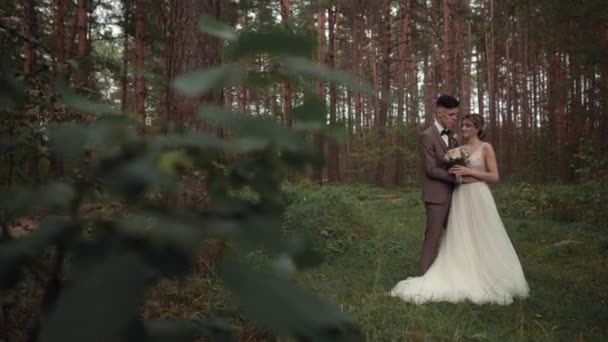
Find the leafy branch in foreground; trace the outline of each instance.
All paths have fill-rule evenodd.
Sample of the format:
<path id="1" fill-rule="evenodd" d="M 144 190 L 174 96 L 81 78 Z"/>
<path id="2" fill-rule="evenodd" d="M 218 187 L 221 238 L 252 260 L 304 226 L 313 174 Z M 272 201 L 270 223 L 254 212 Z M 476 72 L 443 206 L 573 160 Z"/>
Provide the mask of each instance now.
<path id="1" fill-rule="evenodd" d="M 203 131 L 147 137 L 139 135 L 132 122 L 115 113 L 111 107 L 94 103 L 61 86 L 59 92 L 65 104 L 78 111 L 103 112 L 92 124 L 68 123 L 47 127 L 51 151 L 65 160 L 89 165 L 88 177 L 73 183 L 54 183 L 32 188 L 10 189 L 0 194 L 0 222 L 4 228 L 18 218 L 30 215 L 47 215 L 35 232 L 25 237 L 9 240 L 6 233 L 0 247 L 0 285 L 3 290 L 14 289 L 26 270 L 32 270 L 45 251 L 51 250 L 55 260 L 46 285 L 44 315 L 31 337 L 46 341 L 127 340 L 150 341 L 179 341 L 201 336 L 218 341 L 235 339 L 228 324 L 220 319 L 171 321 L 142 321 L 138 313 L 147 288 L 164 278 L 180 278 L 192 272 L 193 262 L 205 239 L 220 239 L 240 247 L 231 251 L 220 267 L 221 278 L 240 308 L 262 328 L 302 340 L 355 340 L 361 338 L 353 321 L 334 306 L 295 286 L 285 275 L 320 263 L 321 259 L 305 241 L 287 240 L 281 236 L 279 227 L 285 208 L 280 187 L 288 167 L 301 170 L 324 161 L 305 140 L 304 133 L 322 131 L 329 135 L 340 130 L 326 125 L 324 102 L 308 93 L 293 111 L 294 131 L 285 129 L 273 120 L 251 117 L 218 107 L 206 106 L 199 108 L 199 118 L 230 132 L 231 139 L 220 139 Z M 195 95 L 236 82 L 249 82 L 249 76 L 229 65 L 181 76 L 173 85 L 185 95 Z M 210 199 L 207 205 L 191 208 L 170 206 L 161 194 L 172 196 L 182 191 L 181 174 L 189 169 L 200 170 Z M 247 58 L 251 40 L 266 38 L 270 33 L 248 33 L 244 40 L 224 26 L 205 19 L 200 26 L 211 34 L 230 39 L 233 58 Z M 327 70 L 299 57 L 284 60 L 286 73 L 296 77 L 326 77 L 326 81 L 349 83 L 350 79 L 342 74 Z M 100 213 L 84 217 L 79 211 L 87 201 L 95 201 L 100 193 L 124 204 L 119 214 L 106 218 Z M 243 251 L 261 248 L 267 249 L 272 261 L 268 271 L 254 271 L 242 257 Z M 290 50 L 266 42 L 257 52 L 284 57 Z M 308 37 L 303 36 L 303 46 L 310 46 L 309 56 L 314 48 Z M 254 191 L 255 199 L 239 195 L 244 190 Z M 239 157 L 230 161 L 221 158 L 226 152 Z M 1 103 L 11 94 L 7 91 L 0 95 Z M 298 45 L 298 35 L 291 35 L 294 44 Z M 95 150 L 92 160 L 86 153 Z"/>

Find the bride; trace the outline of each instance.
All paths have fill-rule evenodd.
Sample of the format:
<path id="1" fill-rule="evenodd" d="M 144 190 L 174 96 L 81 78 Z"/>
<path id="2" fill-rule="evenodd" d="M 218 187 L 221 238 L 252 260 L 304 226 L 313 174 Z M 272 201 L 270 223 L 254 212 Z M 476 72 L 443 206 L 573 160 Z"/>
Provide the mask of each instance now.
<path id="1" fill-rule="evenodd" d="M 453 194 L 447 227 L 442 239 L 436 260 L 424 275 L 400 281 L 390 292 L 390 296 L 396 296 L 407 302 L 421 303 L 445 301 L 454 303 L 468 300 L 476 304 L 491 303 L 504 305 L 512 303 L 514 297 L 528 297 L 529 288 L 523 273 L 518 257 L 506 232 L 487 183 L 497 182 L 499 178 L 495 154 L 491 145 L 482 141 L 484 134 L 484 118 L 476 113 L 464 117 L 462 121 L 462 137 L 469 154 L 466 166 L 454 166 L 448 171 L 454 175 L 478 178 L 479 182 L 458 185 Z"/>

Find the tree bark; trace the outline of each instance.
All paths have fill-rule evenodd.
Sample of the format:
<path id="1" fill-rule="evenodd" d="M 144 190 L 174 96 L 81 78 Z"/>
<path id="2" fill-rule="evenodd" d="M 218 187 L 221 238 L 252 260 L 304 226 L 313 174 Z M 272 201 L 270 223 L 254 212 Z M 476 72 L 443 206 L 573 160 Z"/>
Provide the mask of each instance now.
<path id="1" fill-rule="evenodd" d="M 321 64 L 325 64 L 325 55 L 323 52 L 323 48 L 325 41 L 326 18 L 325 13 L 326 9 L 323 5 L 319 5 L 317 16 L 317 38 L 318 42 L 317 63 Z M 325 141 L 324 136 L 320 133 L 314 133 L 314 145 L 316 146 L 317 152 L 323 156 L 325 155 Z M 323 166 L 318 166 L 313 169 L 313 180 L 319 184 L 323 184 Z M 319 80 L 317 83 L 317 94 L 322 101 L 325 102 L 325 86 L 323 82 Z"/>
<path id="2" fill-rule="evenodd" d="M 476 77 L 477 93 L 478 113 L 486 118 L 486 114 L 484 111 L 484 90 L 483 59 L 483 53 L 480 48 L 480 51 L 478 51 L 476 67 Z"/>
<path id="3" fill-rule="evenodd" d="M 496 77 L 496 62 L 495 53 L 494 30 L 494 0 L 488 0 L 489 22 L 489 33 L 487 30 L 485 35 L 486 51 L 486 63 L 488 79 L 489 119 L 489 127 L 488 138 L 497 150 L 498 135 L 497 133 L 496 100 L 496 91 L 495 87 Z"/>
<path id="4" fill-rule="evenodd" d="M 505 127 L 502 131 L 504 132 L 504 144 L 503 144 L 506 156 L 505 161 L 503 163 L 504 175 L 509 175 L 511 171 L 513 160 L 513 135 L 514 131 L 513 118 L 514 96 L 514 86 L 513 81 L 516 76 L 511 50 L 511 40 L 512 28 L 511 21 L 509 18 L 508 31 L 508 35 L 505 41 L 506 67 L 506 111 L 506 118 Z"/>
<path id="5" fill-rule="evenodd" d="M 519 38 L 522 40 L 520 56 L 522 68 L 522 73 L 520 76 L 521 83 L 520 87 L 522 90 L 522 108 L 521 115 L 522 137 L 521 146 L 527 146 L 529 132 L 528 131 L 531 119 L 530 107 L 529 90 L 528 84 L 529 80 L 528 39 L 529 39 L 528 30 L 527 5 L 523 12 L 522 16 L 524 16 L 524 24 L 519 24 L 523 26 L 519 30 L 523 32 L 523 38 Z M 525 158 L 521 162 L 526 163 L 526 154 L 522 152 L 521 156 Z"/>
<path id="6" fill-rule="evenodd" d="M 561 52 L 556 48 L 552 53 L 550 58 L 549 75 L 549 104 L 551 116 L 551 124 L 554 159 L 555 161 L 554 169 L 558 178 L 563 178 L 564 174 L 564 160 L 563 155 L 564 151 L 565 113 L 565 91 L 566 87 L 564 70 L 561 58 Z"/>
<path id="7" fill-rule="evenodd" d="M 465 29 L 466 33 L 466 37 L 464 47 L 464 55 L 462 58 L 462 67 L 463 71 L 461 77 L 461 84 L 460 88 L 461 98 L 461 112 L 466 113 L 470 113 L 471 109 L 471 68 L 472 60 L 471 56 L 472 52 L 472 31 L 471 24 L 472 23 L 468 22 Z M 468 13 L 468 5 L 466 8 Z"/>
<path id="8" fill-rule="evenodd" d="M 363 79 L 362 63 L 362 48 L 361 48 L 363 37 L 363 17 L 360 12 L 359 2 L 356 2 L 356 5 L 353 5 L 354 9 L 353 18 L 353 60 L 355 75 L 359 80 Z M 355 130 L 360 138 L 363 136 L 362 123 L 363 104 L 361 92 L 355 92 L 354 95 L 355 117 Z"/>
<path id="9" fill-rule="evenodd" d="M 432 124 L 434 116 L 434 98 L 436 94 L 433 91 L 432 83 L 435 82 L 432 72 L 432 67 L 429 62 L 430 56 L 429 58 L 428 54 L 423 57 L 424 59 L 423 63 L 424 83 L 423 88 L 424 86 L 425 121 L 425 125 L 428 126 Z"/>
<path id="10" fill-rule="evenodd" d="M 337 20 L 337 15 L 339 3 L 339 0 L 331 0 L 328 10 L 328 29 L 329 35 L 328 58 L 329 66 L 334 69 L 337 67 L 336 62 L 336 42 Z M 328 138 L 328 178 L 330 182 L 340 182 L 339 145 L 334 139 Z M 330 83 L 329 88 L 330 105 L 329 108 L 329 121 L 330 125 L 335 125 L 337 122 L 337 89 L 335 83 Z"/>
<path id="11" fill-rule="evenodd" d="M 62 79 L 65 69 L 65 45 L 65 23 L 64 25 L 66 11 L 65 4 L 65 0 L 54 0 L 54 11 L 53 20 L 54 40 L 53 50 L 54 58 L 54 76 L 58 79 Z"/>
<path id="12" fill-rule="evenodd" d="M 603 114 L 601 118 L 600 128 L 599 132 L 600 132 L 601 141 L 600 150 L 604 152 L 608 151 L 608 139 L 606 139 L 605 134 L 608 130 L 608 63 L 605 59 L 602 64 L 601 84 L 602 92 L 602 96 Z M 602 30 L 603 41 L 605 48 L 608 48 L 608 24 L 605 24 Z"/>
<path id="13" fill-rule="evenodd" d="M 293 92 L 291 83 L 288 79 L 283 82 L 282 116 L 282 123 L 283 127 L 288 128 L 292 128 L 292 123 L 289 114 L 292 108 L 293 96 Z M 281 12 L 281 18 L 283 25 L 284 29 L 289 30 L 290 13 L 291 9 L 290 0 L 280 0 Z M 288 179 L 290 183 L 294 183 L 296 180 L 296 176 L 292 169 L 288 169 Z"/>
<path id="14" fill-rule="evenodd" d="M 78 0 L 76 11 L 77 43 L 77 49 L 76 58 L 79 64 L 78 70 L 75 72 L 74 83 L 76 87 L 85 87 L 87 80 L 87 70 L 86 60 L 88 49 L 88 39 L 87 35 L 88 31 L 88 0 Z"/>
<path id="15" fill-rule="evenodd" d="M 36 13 L 34 0 L 21 0 L 22 8 L 22 33 L 25 38 L 23 45 L 24 62 L 23 67 L 23 73 L 27 81 L 28 77 L 33 71 L 34 66 L 36 62 L 36 54 L 34 49 L 29 40 L 33 38 L 36 25 Z"/>
<path id="16" fill-rule="evenodd" d="M 145 108 L 145 77 L 144 79 L 145 69 L 144 42 L 145 42 L 144 33 L 144 0 L 135 0 L 135 91 L 135 112 L 138 118 L 142 120 L 141 131 L 145 132 L 145 121 L 146 117 Z"/>
<path id="17" fill-rule="evenodd" d="M 283 81 L 283 85 L 282 122 L 284 127 L 289 128 L 291 127 L 291 122 L 288 116 L 292 106 L 292 90 L 290 81 L 286 80 L 287 81 Z M 290 0 L 280 0 L 281 10 L 281 19 L 284 27 L 287 31 L 289 29 L 290 11 L 291 11 L 290 4 Z"/>
<path id="18" fill-rule="evenodd" d="M 404 116 L 406 116 L 410 124 L 412 120 L 412 114 L 408 115 L 404 112 L 406 109 L 405 97 L 406 79 L 406 74 L 409 70 L 408 65 L 413 64 L 409 62 L 410 26 L 411 15 L 410 0 L 403 0 L 399 6 L 399 29 L 397 35 L 398 52 L 399 60 L 396 78 L 397 88 L 397 123 L 396 127 L 403 127 L 404 123 Z M 393 183 L 398 186 L 402 184 L 404 176 L 403 150 L 405 143 L 405 138 L 402 131 L 397 129 L 396 143 L 396 147 L 394 155 L 395 170 Z"/>
<path id="19" fill-rule="evenodd" d="M 131 0 L 123 0 L 123 41 L 121 75 L 121 111 L 124 115 L 127 111 L 128 105 L 128 75 L 129 53 L 129 18 L 130 8 L 128 5 Z"/>
<path id="20" fill-rule="evenodd" d="M 450 13 L 449 0 L 443 0 L 443 38 L 442 45 L 443 53 L 442 51 L 443 79 L 442 88 L 444 93 L 453 93 L 451 60 L 452 48 L 451 50 L 450 27 Z"/>
<path id="21" fill-rule="evenodd" d="M 198 31 L 198 22 L 202 15 L 206 14 L 219 19 L 220 15 L 220 2 L 213 0 L 172 0 L 170 9 L 171 13 L 170 25 L 168 73 L 170 78 L 202 68 L 208 68 L 219 64 L 220 60 L 218 40 Z M 215 90 L 212 94 L 198 97 L 187 97 L 181 96 L 172 91 L 169 92 L 169 121 L 173 121 L 176 125 L 193 129 L 197 126 L 193 115 L 196 108 L 203 102 L 221 104 L 221 97 L 220 90 Z"/>
<path id="22" fill-rule="evenodd" d="M 381 146 L 381 151 L 376 167 L 375 182 L 376 186 L 384 186 L 385 160 L 385 153 L 386 143 L 385 145 L 388 111 L 388 101 L 390 93 L 390 65 L 391 25 L 390 0 L 385 0 L 382 8 L 382 12 L 379 17 L 379 31 L 380 35 L 381 63 L 379 70 L 382 82 L 381 87 L 381 99 L 378 110 L 377 129 Z"/>

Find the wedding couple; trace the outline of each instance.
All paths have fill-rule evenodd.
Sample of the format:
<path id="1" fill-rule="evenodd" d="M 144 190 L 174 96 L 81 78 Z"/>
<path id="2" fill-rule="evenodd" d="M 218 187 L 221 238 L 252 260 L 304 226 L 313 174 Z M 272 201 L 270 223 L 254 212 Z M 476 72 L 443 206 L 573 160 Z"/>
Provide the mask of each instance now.
<path id="1" fill-rule="evenodd" d="M 442 301 L 455 302 L 470 301 L 477 304 L 492 303 L 505 305 L 512 303 L 514 297 L 528 297 L 529 288 L 523 273 L 518 257 L 506 232 L 487 183 L 496 183 L 499 178 L 496 157 L 492 145 L 483 141 L 485 130 L 483 117 L 476 114 L 465 115 L 461 120 L 461 146 L 452 130 L 459 120 L 459 101 L 453 97 L 444 94 L 436 100 L 436 120 L 421 136 L 422 188 L 426 211 L 426 229 L 419 267 L 420 276 L 402 280 L 390 291 L 390 295 L 398 297 L 407 302 L 421 303 Z M 441 164 L 448 150 L 459 147 L 469 151 L 466 166 L 454 166 L 448 169 Z"/>

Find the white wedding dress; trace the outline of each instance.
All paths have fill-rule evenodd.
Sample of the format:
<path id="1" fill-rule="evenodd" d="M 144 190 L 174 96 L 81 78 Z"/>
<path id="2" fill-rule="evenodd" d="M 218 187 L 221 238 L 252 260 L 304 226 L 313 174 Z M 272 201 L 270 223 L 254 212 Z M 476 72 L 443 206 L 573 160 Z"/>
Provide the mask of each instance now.
<path id="1" fill-rule="evenodd" d="M 528 297 L 529 289 L 517 255 L 504 227 L 488 185 L 484 182 L 458 185 L 453 193 L 447 228 L 442 237 L 437 258 L 424 276 L 409 278 L 400 282 L 388 293 L 407 302 L 418 303 L 446 301 L 455 303 L 467 300 L 477 304 L 492 303 L 504 305 L 512 303 L 514 297 Z M 483 146 L 469 156 L 467 167 L 486 171 L 482 152 Z"/>

